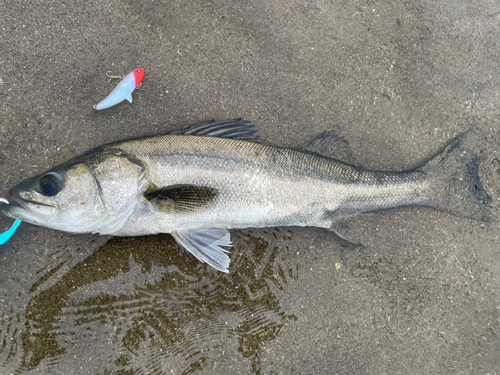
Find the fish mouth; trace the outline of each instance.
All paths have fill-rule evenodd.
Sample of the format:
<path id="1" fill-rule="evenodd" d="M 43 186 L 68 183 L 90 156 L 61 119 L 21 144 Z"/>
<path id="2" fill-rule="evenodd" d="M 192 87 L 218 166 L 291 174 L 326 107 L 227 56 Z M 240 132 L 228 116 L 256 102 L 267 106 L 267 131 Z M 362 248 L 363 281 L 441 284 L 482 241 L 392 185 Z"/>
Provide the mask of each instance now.
<path id="1" fill-rule="evenodd" d="M 2 199 L 0 202 L 0 213 L 8 217 L 15 219 L 19 219 L 27 222 L 36 223 L 41 221 L 45 222 L 48 221 L 51 215 L 46 215 L 41 213 L 36 209 L 42 207 L 46 210 L 55 211 L 55 207 L 51 205 L 47 204 L 24 199 L 16 195 L 11 196 L 12 201 L 10 202 Z"/>
<path id="2" fill-rule="evenodd" d="M 2 202 L 0 204 L 0 213 L 8 217 L 16 219 L 18 218 L 20 219 L 23 214 L 27 213 L 27 210 L 20 205 L 16 202 L 11 202 L 13 203 L 5 202 L 2 198 Z"/>

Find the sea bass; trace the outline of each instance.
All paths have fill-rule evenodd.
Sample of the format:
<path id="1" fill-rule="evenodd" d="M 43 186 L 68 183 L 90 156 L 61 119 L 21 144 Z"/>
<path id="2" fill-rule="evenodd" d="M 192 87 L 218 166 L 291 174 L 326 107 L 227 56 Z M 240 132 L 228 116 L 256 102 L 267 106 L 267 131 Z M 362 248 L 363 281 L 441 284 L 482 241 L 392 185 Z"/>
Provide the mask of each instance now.
<path id="1" fill-rule="evenodd" d="M 478 176 L 479 156 L 463 148 L 466 135 L 452 141 L 443 151 L 418 168 L 403 172 L 366 170 L 343 162 L 307 152 L 265 145 L 254 141 L 255 131 L 246 121 L 228 120 L 201 124 L 168 134 L 116 142 L 97 147 L 46 172 L 21 182 L 10 190 L 11 203 L 0 203 L 0 212 L 7 216 L 37 225 L 73 233 L 97 233 L 118 236 L 138 236 L 169 232 L 178 243 L 198 259 L 223 272 L 228 272 L 230 260 L 227 247 L 231 245 L 229 229 L 255 227 L 292 226 L 311 226 L 329 228 L 342 219 L 361 213 L 407 205 L 422 205 L 440 209 L 462 216 L 482 220 L 488 220 L 491 199 L 482 187 Z"/>

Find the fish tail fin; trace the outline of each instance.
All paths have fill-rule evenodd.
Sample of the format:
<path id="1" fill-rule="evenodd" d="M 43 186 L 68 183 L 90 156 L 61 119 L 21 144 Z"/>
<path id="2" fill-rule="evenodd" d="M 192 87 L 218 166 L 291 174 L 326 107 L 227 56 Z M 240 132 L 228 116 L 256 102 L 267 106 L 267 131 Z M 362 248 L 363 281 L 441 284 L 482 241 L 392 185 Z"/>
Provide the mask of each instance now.
<path id="1" fill-rule="evenodd" d="M 479 153 L 473 151 L 473 147 L 469 147 L 471 143 L 471 132 L 469 131 L 452 141 L 439 153 L 418 169 L 426 174 L 427 179 L 430 183 L 431 202 L 432 207 L 452 214 L 461 217 L 481 221 L 489 222 L 492 218 L 492 199 L 484 189 L 479 176 L 479 170 L 481 158 Z"/>

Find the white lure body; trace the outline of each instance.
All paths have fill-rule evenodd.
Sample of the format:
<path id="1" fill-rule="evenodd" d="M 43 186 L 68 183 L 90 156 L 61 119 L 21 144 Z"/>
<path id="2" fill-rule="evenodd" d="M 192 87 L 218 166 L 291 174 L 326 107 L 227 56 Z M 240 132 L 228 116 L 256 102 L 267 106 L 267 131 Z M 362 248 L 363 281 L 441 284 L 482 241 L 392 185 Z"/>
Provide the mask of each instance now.
<path id="1" fill-rule="evenodd" d="M 143 78 L 144 74 L 143 69 L 135 69 L 126 76 L 119 83 L 111 93 L 104 99 L 101 102 L 94 106 L 94 109 L 99 110 L 105 109 L 113 106 L 127 99 L 132 104 L 132 93 L 139 85 Z"/>

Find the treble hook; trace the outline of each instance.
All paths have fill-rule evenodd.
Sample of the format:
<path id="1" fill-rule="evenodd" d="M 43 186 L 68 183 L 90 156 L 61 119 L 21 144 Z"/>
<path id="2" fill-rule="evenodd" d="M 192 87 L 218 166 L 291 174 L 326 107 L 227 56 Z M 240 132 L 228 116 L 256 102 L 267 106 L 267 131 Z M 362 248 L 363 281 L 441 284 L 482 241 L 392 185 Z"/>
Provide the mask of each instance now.
<path id="1" fill-rule="evenodd" d="M 113 75 L 109 74 L 112 72 L 107 70 L 106 75 L 109 79 L 108 82 L 108 84 L 111 84 L 111 80 L 116 79 L 123 79 L 125 76 L 122 74 L 118 76 Z"/>

